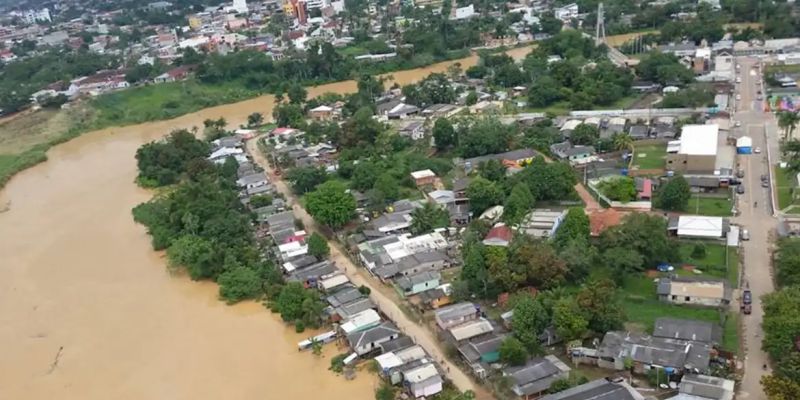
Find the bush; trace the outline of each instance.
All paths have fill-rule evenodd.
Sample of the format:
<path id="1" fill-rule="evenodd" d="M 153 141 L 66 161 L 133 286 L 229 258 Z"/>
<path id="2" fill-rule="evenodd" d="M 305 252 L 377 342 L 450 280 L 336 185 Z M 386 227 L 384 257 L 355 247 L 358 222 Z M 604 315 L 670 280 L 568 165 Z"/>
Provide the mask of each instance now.
<path id="1" fill-rule="evenodd" d="M 330 370 L 336 373 L 340 373 L 343 371 L 344 367 L 344 360 L 347 358 L 348 354 L 344 353 L 346 354 L 341 354 L 334 356 L 331 360 L 330 366 Z"/>
<path id="2" fill-rule="evenodd" d="M 261 280 L 257 272 L 247 267 L 239 266 L 223 273 L 219 275 L 218 280 L 220 297 L 227 301 L 229 304 L 238 302 L 247 299 L 255 298 L 262 294 Z"/>
<path id="3" fill-rule="evenodd" d="M 367 296 L 371 293 L 371 289 L 369 287 L 362 285 L 360 287 L 359 285 L 358 291 L 363 295 Z"/>
<path id="4" fill-rule="evenodd" d="M 707 253 L 706 247 L 703 243 L 699 243 L 694 245 L 691 255 L 692 259 L 703 259 L 706 257 Z"/>
<path id="5" fill-rule="evenodd" d="M 305 331 L 305 324 L 301 319 L 300 321 L 299 319 L 294 322 L 295 328 L 296 333 L 301 333 Z"/>

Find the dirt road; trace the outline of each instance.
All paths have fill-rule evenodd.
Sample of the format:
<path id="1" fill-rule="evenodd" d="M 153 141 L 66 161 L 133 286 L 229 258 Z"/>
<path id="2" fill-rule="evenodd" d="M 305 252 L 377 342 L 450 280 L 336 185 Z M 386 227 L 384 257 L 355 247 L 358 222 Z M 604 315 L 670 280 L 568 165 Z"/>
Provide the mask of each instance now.
<path id="1" fill-rule="evenodd" d="M 371 298 L 380 309 L 384 313 L 407 335 L 413 338 L 415 342 L 423 347 L 431 356 L 437 360 L 445 371 L 448 377 L 458 389 L 462 391 L 471 390 L 476 393 L 476 399 L 492 399 L 491 395 L 482 388 L 474 383 L 461 369 L 445 360 L 443 349 L 437 344 L 438 340 L 430 330 L 414 321 L 406 315 L 378 282 L 366 276 L 365 272 L 351 261 L 337 242 L 328 240 L 331 251 L 330 258 L 348 277 L 356 285 L 363 285 L 371 289 Z M 247 142 L 247 150 L 256 162 L 267 171 L 271 182 L 280 193 L 284 194 L 296 217 L 303 221 L 306 231 L 324 232 L 300 204 L 286 182 L 276 175 L 264 156 L 258 148 L 257 143 L 260 137 Z"/>

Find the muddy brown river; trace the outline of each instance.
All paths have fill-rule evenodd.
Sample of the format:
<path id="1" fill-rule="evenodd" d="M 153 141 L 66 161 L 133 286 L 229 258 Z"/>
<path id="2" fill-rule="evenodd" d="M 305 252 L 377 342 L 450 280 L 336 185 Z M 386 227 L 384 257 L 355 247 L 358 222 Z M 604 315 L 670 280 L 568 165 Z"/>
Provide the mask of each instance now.
<path id="1" fill-rule="evenodd" d="M 328 344 L 322 358 L 296 351 L 296 343 L 310 334 L 297 335 L 258 303 L 228 306 L 218 301 L 216 284 L 194 282 L 167 272 L 162 254 L 152 251 L 146 231 L 132 221 L 131 208 L 153 196 L 133 183 L 136 172 L 134 153 L 141 144 L 161 137 L 173 129 L 201 126 L 204 119 L 223 117 L 236 127 L 253 111 L 271 115 L 273 96 L 264 96 L 247 101 L 207 109 L 175 119 L 92 132 L 51 149 L 48 161 L 15 176 L 0 194 L 0 205 L 10 204 L 10 210 L 0 214 L 0 400 L 37 399 L 116 399 L 308 399 L 323 396 L 328 399 L 372 399 L 377 380 L 364 370 L 351 382 L 327 370 L 331 356 L 345 351 Z M 426 68 L 392 73 L 396 83 L 405 84 L 444 70 L 452 63 L 441 63 Z M 309 88 L 310 97 L 326 92 L 355 92 L 355 82 L 349 81 Z M 475 64 L 476 56 L 458 60 L 464 68 Z M 529 48 L 511 50 L 515 59 L 524 56 Z"/>

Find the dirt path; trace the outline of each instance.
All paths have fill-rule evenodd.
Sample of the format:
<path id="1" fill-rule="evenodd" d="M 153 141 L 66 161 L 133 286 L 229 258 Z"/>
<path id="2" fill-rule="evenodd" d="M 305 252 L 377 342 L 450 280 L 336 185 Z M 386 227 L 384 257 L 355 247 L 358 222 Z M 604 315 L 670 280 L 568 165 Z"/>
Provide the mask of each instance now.
<path id="1" fill-rule="evenodd" d="M 347 257 L 346 252 L 336 241 L 328 240 L 331 251 L 330 258 L 348 277 L 355 285 L 363 285 L 371 289 L 371 298 L 382 311 L 407 335 L 413 338 L 416 343 L 420 345 L 435 359 L 439 362 L 448 377 L 459 390 L 463 391 L 470 390 L 476 393 L 476 399 L 492 399 L 491 395 L 482 388 L 474 383 L 460 368 L 446 361 L 444 351 L 438 344 L 438 340 L 432 332 L 424 326 L 408 317 L 399 307 L 396 302 L 383 285 L 370 278 L 364 270 L 356 265 Z M 247 142 L 247 150 L 256 162 L 267 171 L 270 179 L 280 193 L 284 194 L 295 215 L 303 221 L 306 231 L 325 232 L 299 203 L 296 197 L 285 182 L 274 171 L 258 148 L 257 143 L 260 138 L 256 138 Z"/>

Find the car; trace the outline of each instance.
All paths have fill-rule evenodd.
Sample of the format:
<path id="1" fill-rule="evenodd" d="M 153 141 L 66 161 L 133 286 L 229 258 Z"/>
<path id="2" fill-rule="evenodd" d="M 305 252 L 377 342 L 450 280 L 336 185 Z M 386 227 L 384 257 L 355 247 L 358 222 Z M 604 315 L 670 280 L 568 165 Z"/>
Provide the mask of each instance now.
<path id="1" fill-rule="evenodd" d="M 749 232 L 747 229 L 743 229 L 741 232 L 741 239 L 745 241 L 750 240 L 750 237 Z"/>
<path id="2" fill-rule="evenodd" d="M 740 94 L 736 94 L 735 99 L 737 100 L 741 100 L 741 96 Z"/>
<path id="3" fill-rule="evenodd" d="M 741 125 L 741 121 L 735 121 L 734 124 L 735 127 L 740 127 Z"/>
<path id="4" fill-rule="evenodd" d="M 744 185 L 738 185 L 736 189 L 736 192 L 739 194 L 744 194 L 745 192 L 745 190 Z"/>
<path id="5" fill-rule="evenodd" d="M 737 77 L 736 79 L 736 83 L 741 83 L 742 79 L 741 81 L 741 77 Z"/>
<path id="6" fill-rule="evenodd" d="M 739 169 L 741 170 L 737 170 L 736 175 L 737 178 L 743 178 L 744 176 L 744 170 L 743 170 Z"/>
<path id="7" fill-rule="evenodd" d="M 769 185 L 769 181 L 763 181 L 762 180 L 761 185 L 763 188 L 767 188 L 771 185 Z"/>
<path id="8" fill-rule="evenodd" d="M 763 98 L 761 95 L 758 95 L 756 98 L 756 100 L 760 101 L 764 99 Z"/>
<path id="9" fill-rule="evenodd" d="M 750 290 L 748 289 L 747 289 L 743 291 L 742 300 L 743 304 L 752 304 L 752 294 Z"/>
<path id="10" fill-rule="evenodd" d="M 759 89 L 757 92 L 758 95 L 761 95 L 762 93 L 763 92 Z"/>
<path id="11" fill-rule="evenodd" d="M 761 149 L 760 147 L 756 147 L 754 150 L 754 153 L 758 154 L 761 153 Z"/>
<path id="12" fill-rule="evenodd" d="M 764 174 L 762 174 L 760 178 L 762 182 L 763 181 L 768 181 L 769 179 L 768 175 Z"/>

